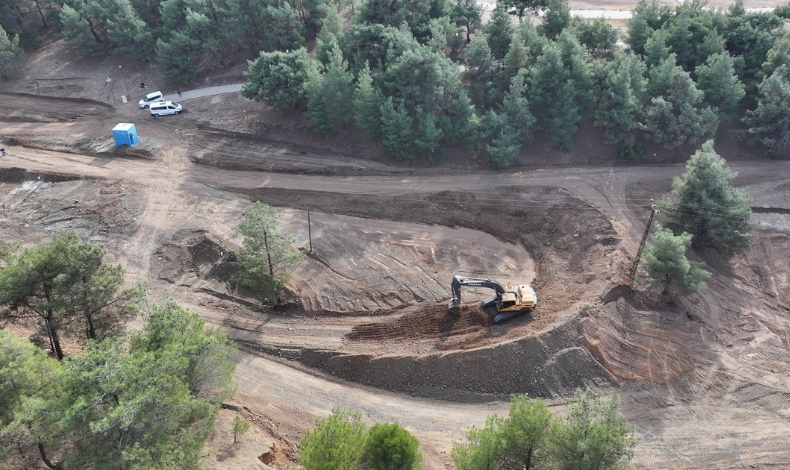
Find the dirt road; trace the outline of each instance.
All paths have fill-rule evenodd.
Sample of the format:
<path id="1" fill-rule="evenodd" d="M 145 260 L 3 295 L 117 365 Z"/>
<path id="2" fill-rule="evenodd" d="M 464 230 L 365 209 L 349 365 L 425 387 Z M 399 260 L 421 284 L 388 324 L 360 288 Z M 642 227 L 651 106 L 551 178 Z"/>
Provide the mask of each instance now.
<path id="1" fill-rule="evenodd" d="M 645 225 L 649 199 L 661 197 L 683 165 L 557 168 L 500 172 L 410 168 L 356 159 L 315 148 L 204 131 L 190 114 L 154 121 L 137 108 L 96 106 L 76 116 L 69 101 L 15 95 L 0 105 L 35 109 L 35 123 L 7 113 L 0 130 L 8 155 L 1 158 L 2 237 L 35 243 L 66 227 L 103 244 L 127 265 L 130 281 L 148 280 L 154 298 L 168 293 L 227 331 L 242 347 L 236 378 L 240 386 L 235 402 L 266 431 L 286 459 L 303 431 L 336 406 L 361 410 L 370 422 L 398 421 L 421 438 L 428 468 L 449 468 L 451 441 L 462 439 L 465 425 L 482 424 L 487 413 L 506 411 L 505 395 L 517 391 L 544 395 L 562 412 L 561 396 L 582 385 L 600 386 L 623 395 L 623 412 L 637 423 L 641 442 L 633 465 L 638 468 L 738 468 L 746 464 L 789 466 L 788 437 L 788 313 L 787 216 L 790 161 L 733 162 L 739 184 L 751 189 L 763 224 L 752 253 L 725 267 L 715 256 L 702 255 L 719 270 L 709 290 L 677 305 L 619 288 Z M 306 245 L 305 210 L 313 212 L 313 256 L 305 257 L 288 285 L 301 302 L 290 311 L 262 313 L 227 288 L 222 272 L 240 241 L 235 227 L 246 204 L 257 197 L 280 207 L 284 227 Z M 472 307 L 485 291 L 465 293 L 466 309 L 458 321 L 447 316 L 444 306 L 450 274 L 481 272 L 504 280 L 533 279 L 542 302 L 534 314 L 497 327 Z M 137 122 L 142 144 L 131 151 L 113 149 L 107 129 L 113 121 Z M 211 462 L 215 468 L 258 468 L 259 462 Z"/>

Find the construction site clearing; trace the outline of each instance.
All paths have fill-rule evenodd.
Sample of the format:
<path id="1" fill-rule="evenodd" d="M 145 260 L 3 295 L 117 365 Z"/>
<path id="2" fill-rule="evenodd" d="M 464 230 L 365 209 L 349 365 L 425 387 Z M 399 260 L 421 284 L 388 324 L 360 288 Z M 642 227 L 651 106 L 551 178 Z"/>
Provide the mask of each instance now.
<path id="1" fill-rule="evenodd" d="M 693 149 L 681 148 L 632 165 L 611 165 L 613 150 L 601 144 L 580 145 L 570 154 L 553 153 L 547 142 L 536 142 L 532 161 L 523 156 L 510 171 L 494 173 L 473 157 L 452 158 L 441 168 L 402 166 L 380 155 L 374 145 L 354 135 L 320 143 L 303 124 L 293 124 L 289 116 L 232 94 L 193 99 L 182 115 L 153 120 L 135 105 L 112 105 L 86 99 L 89 89 L 61 88 L 59 97 L 26 94 L 31 78 L 6 83 L 0 97 L 0 140 L 8 155 L 0 158 L 0 238 L 33 246 L 66 229 L 107 248 L 110 261 L 125 264 L 128 282 L 147 281 L 152 299 L 170 296 L 228 334 L 240 347 L 236 377 L 239 392 L 224 408 L 209 444 L 206 465 L 216 469 L 281 468 L 296 459 L 299 438 L 334 407 L 361 411 L 367 422 L 398 422 L 419 438 L 427 469 L 452 468 L 451 445 L 464 439 L 466 425 L 482 425 L 489 413 L 506 414 L 509 394 L 522 393 L 546 398 L 554 412 L 562 413 L 575 387 L 593 386 L 621 396 L 621 412 L 637 426 L 638 442 L 632 468 L 790 468 L 790 162 L 769 159 L 738 146 L 721 152 L 739 175 L 735 183 L 749 191 L 758 228 L 751 236 L 751 251 L 727 261 L 714 251 L 697 250 L 694 256 L 714 272 L 706 290 L 684 298 L 665 296 L 630 281 L 630 269 L 650 213 L 650 200 L 664 197 Z M 291 274 L 284 302 L 267 309 L 230 284 L 242 239 L 236 228 L 243 210 L 255 199 L 279 208 L 282 231 L 295 236 L 298 247 L 313 247 Z M 452 278 L 457 275 L 533 288 L 538 305 L 500 323 L 479 305 L 492 289 L 464 286 L 454 316 L 448 312 Z M 239 413 L 255 423 L 249 435 L 231 452 L 223 450 L 230 418 Z M 118 122 L 135 123 L 141 140 L 135 147 L 114 147 L 110 130 Z M 597 130 L 589 123 L 581 127 L 578 142 L 587 142 Z M 69 344 L 66 351 L 77 353 L 81 345 Z M 60 86 L 84 86 L 78 80 Z"/>

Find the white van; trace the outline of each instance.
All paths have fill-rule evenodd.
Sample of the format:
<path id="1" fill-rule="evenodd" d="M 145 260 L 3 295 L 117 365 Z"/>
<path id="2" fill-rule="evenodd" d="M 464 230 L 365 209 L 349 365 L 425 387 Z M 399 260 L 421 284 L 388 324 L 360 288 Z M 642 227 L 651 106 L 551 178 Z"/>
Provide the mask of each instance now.
<path id="1" fill-rule="evenodd" d="M 157 92 L 150 93 L 145 97 L 138 102 L 139 107 L 144 109 L 149 107 L 153 103 L 165 101 L 161 92 L 162 91 L 155 91 Z"/>
<path id="2" fill-rule="evenodd" d="M 178 103 L 169 101 L 161 101 L 163 102 L 152 103 L 150 106 L 150 112 L 155 118 L 162 115 L 175 114 L 179 114 L 182 110 L 182 105 Z"/>

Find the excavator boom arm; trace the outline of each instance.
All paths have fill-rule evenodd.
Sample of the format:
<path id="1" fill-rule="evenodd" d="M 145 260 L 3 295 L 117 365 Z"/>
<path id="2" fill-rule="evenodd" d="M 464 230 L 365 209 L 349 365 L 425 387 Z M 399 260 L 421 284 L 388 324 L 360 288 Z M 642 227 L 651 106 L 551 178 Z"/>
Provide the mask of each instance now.
<path id="1" fill-rule="evenodd" d="M 456 275 L 453 278 L 451 285 L 453 299 L 460 302 L 461 298 L 461 286 L 474 287 L 483 287 L 492 289 L 499 295 L 505 294 L 505 289 L 502 284 L 494 280 L 489 279 L 466 277 Z"/>

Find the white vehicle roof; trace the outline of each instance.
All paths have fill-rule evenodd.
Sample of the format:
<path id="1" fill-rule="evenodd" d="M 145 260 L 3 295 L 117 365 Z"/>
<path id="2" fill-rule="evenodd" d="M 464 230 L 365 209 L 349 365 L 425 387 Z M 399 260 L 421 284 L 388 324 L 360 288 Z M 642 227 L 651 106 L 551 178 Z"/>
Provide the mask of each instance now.
<path id="1" fill-rule="evenodd" d="M 157 92 L 153 92 L 146 95 L 146 99 L 149 99 L 157 97 L 162 95 L 161 91 L 155 91 Z"/>

